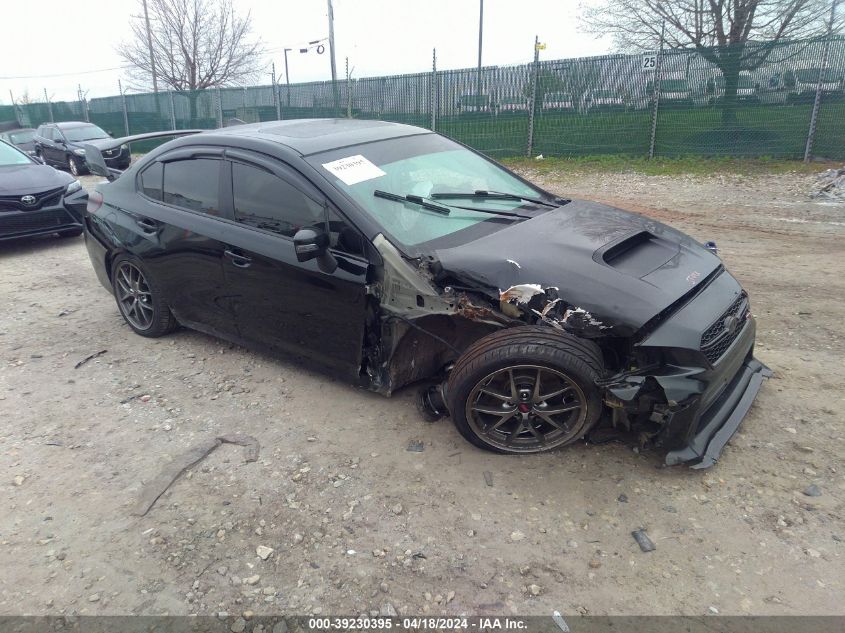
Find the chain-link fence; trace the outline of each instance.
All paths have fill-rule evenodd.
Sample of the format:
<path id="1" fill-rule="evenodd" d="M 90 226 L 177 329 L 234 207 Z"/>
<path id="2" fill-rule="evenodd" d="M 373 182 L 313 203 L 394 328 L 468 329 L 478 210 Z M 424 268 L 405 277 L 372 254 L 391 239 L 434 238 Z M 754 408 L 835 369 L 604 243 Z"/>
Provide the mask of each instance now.
<path id="1" fill-rule="evenodd" d="M 794 159 L 814 156 L 845 159 L 845 38 L 838 36 L 823 39 L 780 43 L 753 43 L 740 48 L 696 50 L 677 49 L 636 54 L 537 62 L 525 65 L 428 72 L 404 75 L 284 85 L 125 95 L 72 102 L 33 103 L 0 107 L 0 120 L 17 119 L 21 125 L 34 126 L 47 121 L 91 120 L 116 136 L 166 129 L 214 128 L 233 118 L 249 122 L 311 117 L 345 117 L 394 121 L 431 128 L 494 156 L 544 155 L 561 156 L 620 154 L 647 156 L 765 156 Z"/>

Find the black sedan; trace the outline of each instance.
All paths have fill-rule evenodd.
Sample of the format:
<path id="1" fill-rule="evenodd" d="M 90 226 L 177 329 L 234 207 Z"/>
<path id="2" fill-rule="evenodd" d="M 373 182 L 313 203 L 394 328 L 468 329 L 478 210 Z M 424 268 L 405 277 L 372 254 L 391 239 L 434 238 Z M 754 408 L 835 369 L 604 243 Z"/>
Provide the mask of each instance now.
<path id="1" fill-rule="evenodd" d="M 686 235 L 650 219 L 596 203 L 562 199 L 530 183 L 473 150 L 425 129 L 378 121 L 302 120 L 239 126 L 176 139 L 162 145 L 117 177 L 89 151 L 91 169 L 114 180 L 91 194 L 85 222 L 87 248 L 99 280 L 115 295 L 120 312 L 136 334 L 152 337 L 165 335 L 180 324 L 250 346 L 292 355 L 385 395 L 411 383 L 421 383 L 420 405 L 429 419 L 449 414 L 461 435 L 479 447 L 503 453 L 537 453 L 576 442 L 601 423 L 638 434 L 642 441 L 664 448 L 668 464 L 712 465 L 750 407 L 769 370 L 753 357 L 755 326 L 747 295 L 715 254 Z"/>
<path id="2" fill-rule="evenodd" d="M 0 132 L 0 141 L 4 141 L 15 146 L 28 154 L 32 156 L 36 155 L 36 148 L 34 138 L 36 130 L 32 128 L 17 128 Z"/>
<path id="3" fill-rule="evenodd" d="M 76 179 L 65 173 L 45 165 L 13 146 L 0 140 L 0 241 L 28 236 L 52 234 L 68 237 L 77 236 L 82 233 L 82 220 L 87 201 L 87 193 Z"/>
<path id="4" fill-rule="evenodd" d="M 112 147 L 114 139 L 105 131 L 93 124 L 85 122 L 62 122 L 42 124 L 38 127 L 34 138 L 37 154 L 46 164 L 68 169 L 75 177 L 88 172 L 85 154 L 85 146 L 90 145 L 101 149 L 101 154 L 109 168 L 124 169 L 129 166 L 131 158 L 129 144 L 122 144 Z"/>

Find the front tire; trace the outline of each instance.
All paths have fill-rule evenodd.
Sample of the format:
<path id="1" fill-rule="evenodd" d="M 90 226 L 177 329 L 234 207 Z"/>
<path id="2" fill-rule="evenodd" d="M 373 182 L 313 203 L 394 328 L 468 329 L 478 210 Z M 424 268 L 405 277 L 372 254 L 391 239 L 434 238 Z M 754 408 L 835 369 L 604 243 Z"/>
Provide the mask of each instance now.
<path id="1" fill-rule="evenodd" d="M 83 175 L 87 171 L 82 164 L 76 157 L 72 156 L 68 156 L 68 164 L 69 170 L 72 175 L 76 177 Z"/>
<path id="2" fill-rule="evenodd" d="M 120 313 L 133 331 L 142 336 L 156 338 L 172 332 L 178 324 L 168 306 L 164 303 L 160 289 L 141 261 L 135 258 L 122 255 L 115 258 L 112 268 L 112 283 L 113 291 Z"/>
<path id="3" fill-rule="evenodd" d="M 519 454 L 544 452 L 576 442 L 596 423 L 601 413 L 601 398 L 595 383 L 604 372 L 601 350 L 593 343 L 545 326 L 520 326 L 499 331 L 478 340 L 458 360 L 449 377 L 448 388 L 449 411 L 456 428 L 466 439 L 477 446 L 494 452 Z"/>

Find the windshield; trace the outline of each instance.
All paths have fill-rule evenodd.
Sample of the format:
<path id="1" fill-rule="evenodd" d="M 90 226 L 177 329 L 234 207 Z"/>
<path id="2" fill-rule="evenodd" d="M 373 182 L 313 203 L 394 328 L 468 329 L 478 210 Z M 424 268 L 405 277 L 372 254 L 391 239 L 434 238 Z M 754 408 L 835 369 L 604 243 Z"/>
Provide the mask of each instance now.
<path id="1" fill-rule="evenodd" d="M 513 219 L 472 210 L 476 208 L 508 212 L 518 208 L 546 209 L 522 200 L 465 197 L 458 200 L 432 200 L 439 205 L 458 205 L 467 209 L 450 208 L 448 216 L 420 206 L 374 196 L 377 190 L 401 196 L 409 195 L 430 198 L 433 194 L 474 192 L 479 190 L 500 192 L 532 197 L 547 198 L 545 194 L 524 183 L 495 164 L 449 140 L 432 133 L 408 138 L 393 139 L 335 150 L 309 157 L 309 162 L 328 177 L 337 188 L 347 193 L 384 229 L 384 233 L 407 252 L 421 253 L 417 245 L 448 237 L 450 244 L 466 242 L 510 224 Z"/>
<path id="2" fill-rule="evenodd" d="M 25 154 L 7 143 L 0 141 L 0 167 L 3 167 L 16 165 L 31 164 L 32 162 Z"/>
<path id="3" fill-rule="evenodd" d="M 663 92 L 684 92 L 688 91 L 687 81 L 684 79 L 663 79 L 661 83 L 660 87 Z"/>
<path id="4" fill-rule="evenodd" d="M 806 83 L 817 83 L 819 80 L 820 69 L 816 68 L 811 69 L 797 70 L 796 75 L 799 82 Z M 833 83 L 838 81 L 839 79 L 833 70 L 828 69 L 821 72 L 821 81 L 824 83 Z"/>
<path id="5" fill-rule="evenodd" d="M 87 125 L 61 129 L 67 140 L 73 142 L 78 142 L 97 139 L 109 138 L 109 135 L 99 127 L 95 125 Z"/>
<path id="6" fill-rule="evenodd" d="M 9 137 L 11 141 L 16 144 L 28 143 L 33 141 L 34 135 L 34 130 L 24 130 L 26 131 L 13 132 L 9 133 Z"/>

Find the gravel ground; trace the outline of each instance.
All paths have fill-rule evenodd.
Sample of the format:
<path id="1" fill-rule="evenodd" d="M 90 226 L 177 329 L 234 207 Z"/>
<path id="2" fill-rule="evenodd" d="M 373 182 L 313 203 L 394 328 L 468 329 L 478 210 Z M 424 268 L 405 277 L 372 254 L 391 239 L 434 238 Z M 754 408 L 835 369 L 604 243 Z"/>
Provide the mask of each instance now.
<path id="1" fill-rule="evenodd" d="M 843 456 L 845 206 L 810 201 L 813 176 L 689 177 L 541 173 L 536 177 L 557 192 L 611 202 L 670 222 L 702 240 L 716 239 L 728 266 L 748 289 L 759 321 L 758 356 L 776 372 L 716 467 L 706 472 L 660 468 L 660 456 L 621 444 L 579 445 L 542 456 L 502 457 L 479 451 L 461 439 L 448 420 L 429 424 L 418 417 L 409 389 L 388 400 L 327 379 L 293 364 L 185 330 L 155 341 L 133 335 L 120 318 L 112 298 L 96 281 L 81 239 L 42 239 L 0 244 L 0 498 L 0 614 L 357 614 L 551 614 L 845 614 L 843 560 Z M 249 433 L 261 442 L 259 461 L 246 463 L 242 447 L 226 443 L 177 481 L 144 518 L 131 515 L 142 486 L 177 456 L 207 439 L 230 433 Z M 630 535 L 644 527 L 658 548 L 643 554 Z M 102 350 L 104 354 L 75 369 L 76 362 Z M 413 439 L 424 443 L 422 453 L 406 450 Z"/>

